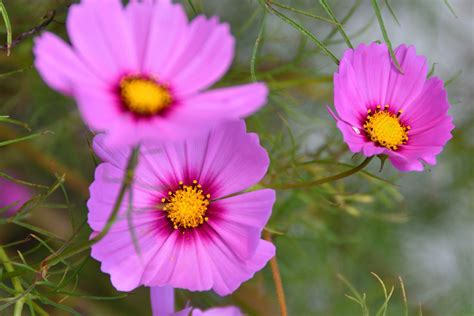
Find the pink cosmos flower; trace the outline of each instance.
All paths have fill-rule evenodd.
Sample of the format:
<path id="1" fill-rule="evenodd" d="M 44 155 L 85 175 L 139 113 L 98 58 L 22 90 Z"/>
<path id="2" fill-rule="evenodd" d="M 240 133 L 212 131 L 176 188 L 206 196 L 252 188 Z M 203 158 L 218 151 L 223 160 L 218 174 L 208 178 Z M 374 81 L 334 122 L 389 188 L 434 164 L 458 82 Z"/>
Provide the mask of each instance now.
<path id="1" fill-rule="evenodd" d="M 107 235 L 92 247 L 92 256 L 101 262 L 102 271 L 111 275 L 112 284 L 120 291 L 129 291 L 141 285 L 152 286 L 169 286 L 196 291 L 212 289 L 220 295 L 230 294 L 263 267 L 275 255 L 275 247 L 270 243 L 261 239 L 261 232 L 270 215 L 275 198 L 275 192 L 269 188 L 245 193 L 241 192 L 257 183 L 266 173 L 269 163 L 268 155 L 260 145 L 257 134 L 246 134 L 244 121 L 236 121 L 212 130 L 205 135 L 186 141 L 155 145 L 142 145 L 131 193 L 125 197 L 118 218 Z M 108 219 L 118 195 L 130 151 L 113 149 L 104 145 L 103 138 L 100 134 L 94 141 L 94 150 L 105 162 L 97 167 L 94 181 L 90 187 L 89 212 L 88 222 L 95 232 L 101 231 Z"/>
<path id="2" fill-rule="evenodd" d="M 264 83 L 255 83 L 205 91 L 226 73 L 233 60 L 235 42 L 227 23 L 220 23 L 217 17 L 207 18 L 201 15 L 189 22 L 182 5 L 172 4 L 171 0 L 141 1 L 133 0 L 124 8 L 119 0 L 82 0 L 81 4 L 71 5 L 66 25 L 72 46 L 67 44 L 55 35 L 47 32 L 36 39 L 34 48 L 36 68 L 49 86 L 62 93 L 75 98 L 83 118 L 88 126 L 95 131 L 107 133 L 107 142 L 114 144 L 135 144 L 147 139 L 160 140 L 180 140 L 206 130 L 218 123 L 248 116 L 265 104 L 268 91 Z"/>
<path id="3" fill-rule="evenodd" d="M 366 156 L 385 154 L 394 166 L 401 171 L 423 171 L 423 162 L 432 165 L 436 164 L 436 156 L 442 151 L 443 147 L 452 136 L 451 132 L 454 127 L 451 117 L 447 115 L 449 104 L 442 80 L 436 77 L 427 78 L 427 63 L 425 57 L 417 55 L 414 46 L 400 45 L 394 52 L 404 73 L 400 73 L 392 62 L 386 45 L 373 43 L 367 46 L 362 44 L 355 49 L 348 49 L 341 60 L 338 72 L 334 76 L 334 102 L 338 117 L 333 114 L 337 121 L 337 125 L 350 149 L 354 153 L 361 152 Z"/>
<path id="4" fill-rule="evenodd" d="M 23 186 L 11 181 L 5 179 L 0 176 L 0 216 L 5 217 L 11 216 L 17 212 L 22 206 L 26 202 L 31 198 L 31 192 Z"/>
<path id="5" fill-rule="evenodd" d="M 209 309 L 205 311 L 195 308 L 189 306 L 182 310 L 178 312 L 174 312 L 174 289 L 171 287 L 152 287 L 150 290 L 151 302 L 152 306 L 153 316 L 244 316 L 240 309 L 234 306 L 231 306 L 216 308 Z"/>

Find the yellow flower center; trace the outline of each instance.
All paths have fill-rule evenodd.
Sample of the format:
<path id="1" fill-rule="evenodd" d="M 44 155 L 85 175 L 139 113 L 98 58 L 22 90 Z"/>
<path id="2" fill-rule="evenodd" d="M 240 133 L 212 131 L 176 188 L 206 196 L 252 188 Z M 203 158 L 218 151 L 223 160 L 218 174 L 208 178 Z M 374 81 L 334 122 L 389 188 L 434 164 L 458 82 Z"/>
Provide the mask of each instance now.
<path id="1" fill-rule="evenodd" d="M 172 98 L 169 90 L 152 79 L 138 76 L 127 76 L 120 81 L 120 94 L 122 101 L 128 110 L 134 113 L 147 116 L 157 114 L 169 106 L 172 102 Z"/>
<path id="2" fill-rule="evenodd" d="M 209 204 L 210 194 L 205 195 L 200 184 L 195 179 L 192 185 L 183 185 L 183 182 L 179 182 L 179 189 L 174 192 L 168 192 L 168 198 L 163 198 L 162 201 L 164 203 L 163 210 L 167 212 L 168 219 L 172 222 L 174 229 L 183 228 L 185 229 L 198 227 L 206 221 L 208 221 L 208 217 L 206 215 L 207 208 Z"/>
<path id="3" fill-rule="evenodd" d="M 382 111 L 380 104 L 378 105 L 374 113 L 369 109 L 368 112 L 367 117 L 363 126 L 367 136 L 370 140 L 379 145 L 392 150 L 397 150 L 400 145 L 405 144 L 408 140 L 408 131 L 410 130 L 410 126 L 406 126 L 401 123 L 399 118 L 402 112 L 400 111 L 396 114 L 389 111 L 389 107 L 387 104 Z"/>

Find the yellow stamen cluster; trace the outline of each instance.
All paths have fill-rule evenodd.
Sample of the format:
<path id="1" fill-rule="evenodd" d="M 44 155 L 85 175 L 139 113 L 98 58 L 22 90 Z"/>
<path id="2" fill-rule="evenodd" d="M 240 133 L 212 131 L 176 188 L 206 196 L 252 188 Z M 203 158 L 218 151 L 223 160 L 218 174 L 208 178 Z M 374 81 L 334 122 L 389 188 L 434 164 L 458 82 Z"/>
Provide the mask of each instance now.
<path id="1" fill-rule="evenodd" d="M 195 179 L 191 185 L 184 185 L 182 181 L 179 182 L 179 188 L 174 192 L 168 192 L 168 197 L 161 200 L 164 203 L 163 210 L 167 212 L 168 219 L 172 222 L 174 229 L 182 228 L 184 229 L 197 227 L 209 220 L 206 214 L 207 208 L 209 204 L 210 194 L 205 195 L 203 192 L 202 187 Z"/>
<path id="2" fill-rule="evenodd" d="M 129 76 L 122 79 L 120 83 L 120 96 L 125 107 L 132 112 L 139 115 L 150 116 L 158 113 L 168 107 L 172 102 L 171 94 L 167 88 L 159 84 L 154 79 L 135 76 Z"/>
<path id="3" fill-rule="evenodd" d="M 408 131 L 410 130 L 410 126 L 406 126 L 401 123 L 399 118 L 402 112 L 400 110 L 396 115 L 389 110 L 389 105 L 385 105 L 384 110 L 379 104 L 376 108 L 375 112 L 368 110 L 367 117 L 363 126 L 367 136 L 370 140 L 379 145 L 392 150 L 397 150 L 401 144 L 405 144 L 408 140 Z"/>

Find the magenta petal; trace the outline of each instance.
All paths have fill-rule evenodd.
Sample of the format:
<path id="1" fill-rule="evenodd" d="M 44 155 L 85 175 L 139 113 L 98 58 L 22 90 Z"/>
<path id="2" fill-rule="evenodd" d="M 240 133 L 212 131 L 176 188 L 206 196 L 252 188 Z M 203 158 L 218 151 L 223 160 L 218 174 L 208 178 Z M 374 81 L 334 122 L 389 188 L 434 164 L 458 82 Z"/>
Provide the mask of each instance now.
<path id="1" fill-rule="evenodd" d="M 394 51 L 403 71 L 403 74 L 398 71 L 392 62 L 386 44 L 371 43 L 370 45 L 361 44 L 356 49 L 347 51 L 341 61 L 339 72 L 334 76 L 335 90 L 335 102 L 336 108 L 341 118 L 355 125 L 351 119 L 355 118 L 359 120 L 365 116 L 367 108 L 379 105 L 390 105 L 395 112 L 411 103 L 421 91 L 426 78 L 427 70 L 426 59 L 422 56 L 417 56 L 413 46 L 401 45 Z M 354 109 L 351 115 L 351 108 Z"/>
<path id="2" fill-rule="evenodd" d="M 211 219 L 208 223 L 213 229 L 238 256 L 242 259 L 249 259 L 254 256 L 261 234 L 263 228 L 266 224 L 270 216 L 275 199 L 275 192 L 270 189 L 255 191 L 216 201 L 213 204 L 213 208 L 218 211 L 210 215 Z"/>
<path id="3" fill-rule="evenodd" d="M 228 24 L 219 22 L 217 17 L 207 19 L 203 16 L 199 16 L 193 20 L 180 44 L 174 52 L 174 56 L 162 62 L 167 62 L 169 66 L 163 71 L 162 75 L 166 81 L 172 81 L 173 87 L 175 87 L 178 95 L 182 96 L 205 89 L 221 78 L 231 65 L 234 53 L 235 40 L 230 33 L 230 29 Z"/>
<path id="4" fill-rule="evenodd" d="M 401 147 L 399 151 L 390 153 L 391 160 L 395 167 L 402 171 L 423 171 L 423 166 L 420 160 L 421 160 L 431 165 L 436 165 L 436 156 L 442 151 L 443 147 L 452 136 L 451 131 L 454 127 L 450 117 L 446 116 L 442 122 L 438 122 L 436 126 L 411 136 L 409 140 L 409 144 Z"/>
<path id="5" fill-rule="evenodd" d="M 226 307 L 222 307 L 209 309 L 204 311 L 202 311 L 199 309 L 194 309 L 192 313 L 192 316 L 241 316 L 245 315 L 240 311 L 240 309 L 234 306 L 228 306 Z"/>
<path id="6" fill-rule="evenodd" d="M 142 159 L 143 168 L 148 169 L 150 174 L 154 176 L 162 183 L 173 185 L 190 177 L 199 181 L 213 195 L 213 199 L 218 198 L 241 191 L 255 184 L 262 179 L 268 169 L 269 159 L 265 149 L 260 146 L 257 135 L 245 133 L 245 123 L 241 121 L 234 121 L 222 125 L 215 128 L 208 133 L 185 142 L 176 142 L 152 146 L 145 145 L 141 147 L 142 152 L 146 153 Z M 118 159 L 123 160 L 125 153 L 118 154 Z M 101 155 L 110 156 L 101 149 Z"/>
<path id="7" fill-rule="evenodd" d="M 125 168 L 127 162 L 131 153 L 132 149 L 127 146 L 121 146 L 120 148 L 107 146 L 106 137 L 104 134 L 99 134 L 94 137 L 93 142 L 93 146 L 94 153 L 100 157 L 104 161 L 106 161 L 112 164 L 116 167 L 121 168 Z"/>
<path id="8" fill-rule="evenodd" d="M 122 113 L 121 113 L 116 96 L 106 90 L 81 87 L 74 92 L 80 112 L 86 124 L 94 130 L 108 132 L 112 126 L 114 126 L 121 118 Z"/>
<path id="9" fill-rule="evenodd" d="M 152 308 L 152 316 L 171 316 L 174 312 L 174 288 L 169 286 L 163 287 L 150 287 L 150 296 Z"/>
<path id="10" fill-rule="evenodd" d="M 417 133 L 418 130 L 423 130 L 435 126 L 438 122 L 446 117 L 449 109 L 449 104 L 446 91 L 444 88 L 444 84 L 438 77 L 432 77 L 426 81 L 422 91 L 415 100 L 404 108 L 404 112 L 402 116 L 406 121 L 406 123 L 412 127 L 411 134 Z"/>
<path id="11" fill-rule="evenodd" d="M 417 159 L 411 160 L 409 160 L 402 156 L 396 157 L 398 156 L 390 155 L 389 159 L 395 168 L 396 167 L 398 170 L 406 172 L 411 171 L 423 171 L 424 168 L 422 163 L 418 160 Z"/>
<path id="12" fill-rule="evenodd" d="M 136 51 L 137 57 L 140 64 L 143 64 L 142 60 L 144 60 L 146 51 L 148 46 L 148 42 L 150 33 L 150 25 L 154 16 L 154 10 L 153 0 L 141 1 L 135 0 L 131 0 L 125 9 L 125 16 L 130 26 L 132 35 L 134 39 L 134 44 Z"/>
<path id="13" fill-rule="evenodd" d="M 164 286 L 169 285 L 177 288 L 180 287 L 192 290 L 201 290 L 209 288 L 212 281 L 206 274 L 206 269 L 210 269 L 209 265 L 201 263 L 197 255 L 199 254 L 198 250 L 194 250 L 193 241 L 184 243 L 180 237 L 181 233 L 178 231 L 173 231 L 159 246 L 153 255 L 153 259 L 148 263 L 146 268 L 143 272 L 142 281 L 144 285 L 151 286 Z M 182 264 L 183 260 L 185 262 L 184 269 L 179 270 L 176 268 L 178 264 Z M 192 265 L 189 258 L 198 259 Z M 188 239 L 194 237 L 194 233 L 192 236 L 186 236 Z"/>
<path id="14" fill-rule="evenodd" d="M 125 16 L 124 10 L 120 2 L 116 0 L 104 0 L 102 1 L 86 1 L 82 3 L 71 6 L 67 21 L 67 29 L 74 48 L 81 57 L 95 71 L 93 72 L 105 79 L 111 80 L 115 80 L 117 76 L 127 72 L 132 71 L 138 68 L 138 60 L 128 21 Z"/>
<path id="15" fill-rule="evenodd" d="M 55 35 L 46 31 L 41 36 L 36 38 L 34 47 L 35 61 L 35 65 L 45 82 L 53 88 L 62 93 L 68 95 L 72 95 L 74 89 L 80 86 L 87 86 L 104 87 L 104 84 L 93 75 L 89 71 L 71 48 L 59 38 Z"/>
<path id="16" fill-rule="evenodd" d="M 118 197 L 119 191 L 123 181 L 124 174 L 122 170 L 117 168 L 109 163 L 102 163 L 96 169 L 95 176 L 95 180 L 90 187 L 90 192 L 91 196 L 87 203 L 89 211 L 88 216 L 88 223 L 95 231 L 100 231 L 108 221 Z M 152 194 L 144 187 L 139 185 L 144 181 L 137 176 L 135 180 L 136 184 L 132 191 L 132 195 L 126 194 L 123 200 L 122 206 L 118 214 L 118 220 L 111 228 L 112 231 L 129 231 L 130 225 L 126 220 L 130 199 L 134 207 L 134 211 L 131 223 L 134 227 L 152 223 L 156 220 L 156 211 L 152 204 Z"/>
<path id="17" fill-rule="evenodd" d="M 150 11 L 151 17 L 149 21 L 149 25 L 144 25 L 144 21 L 140 22 L 143 26 L 135 31 L 147 34 L 147 43 L 144 47 L 143 54 L 143 71 L 154 75 L 161 81 L 168 83 L 173 79 L 173 74 L 168 75 L 166 68 L 173 64 L 173 61 L 179 53 L 179 48 L 186 43 L 186 37 L 188 32 L 187 17 L 181 5 L 172 5 L 170 1 L 160 1 L 150 6 L 146 5 L 147 9 Z M 141 19 L 140 10 L 133 13 L 136 19 Z"/>
<path id="18" fill-rule="evenodd" d="M 183 235 L 179 232 L 172 233 L 158 251 L 154 253 L 153 258 L 147 265 L 143 273 L 143 283 L 148 286 L 157 286 L 170 285 L 177 288 L 183 288 L 193 291 L 213 290 L 220 295 L 226 295 L 231 293 L 243 282 L 251 278 L 253 274 L 263 268 L 268 260 L 274 256 L 275 250 L 274 246 L 266 241 L 260 240 L 256 250 L 254 256 L 247 260 L 240 259 L 229 245 L 224 242 L 218 234 L 208 230 L 204 231 L 189 231 Z"/>
<path id="19" fill-rule="evenodd" d="M 356 153 L 362 152 L 366 156 L 368 157 L 384 153 L 387 151 L 384 147 L 377 146 L 371 142 L 367 141 L 364 130 L 358 128 L 354 126 L 351 126 L 339 119 L 337 119 L 337 126 L 342 133 L 344 140 L 348 145 L 351 152 Z"/>
<path id="20" fill-rule="evenodd" d="M 12 215 L 16 213 L 21 207 L 26 202 L 30 199 L 32 194 L 27 188 L 16 183 L 5 179 L 0 176 L 0 217 L 6 216 L 7 217 Z"/>
<path id="21" fill-rule="evenodd" d="M 372 44 L 368 46 L 361 44 L 354 50 L 347 50 L 341 61 L 338 72 L 334 74 L 334 101 L 337 113 L 342 120 L 356 127 L 361 127 L 361 122 L 366 117 L 368 107 L 381 101 L 376 99 L 383 94 L 383 88 L 380 82 L 382 76 L 387 73 L 386 68 L 390 68 L 389 61 L 385 56 L 388 52 L 385 45 Z M 377 83 L 376 87 L 369 86 L 372 83 Z M 364 68 L 369 66 L 369 70 Z"/>
<path id="22" fill-rule="evenodd" d="M 275 249 L 274 245 L 261 239 L 254 257 L 250 260 L 246 261 L 245 265 L 239 264 L 235 264 L 238 262 L 228 249 L 224 247 L 218 242 L 209 245 L 206 250 L 212 257 L 216 258 L 215 262 L 214 283 L 213 289 L 218 294 L 222 296 L 230 294 L 238 288 L 243 282 L 248 280 L 253 277 L 254 273 L 262 269 L 266 264 L 275 254 Z"/>
<path id="23" fill-rule="evenodd" d="M 117 290 L 122 291 L 130 291 L 141 285 L 142 276 L 146 268 L 146 263 L 151 260 L 158 246 L 155 234 L 151 233 L 147 227 L 136 228 L 137 239 L 139 247 L 140 253 L 138 253 L 134 246 L 130 232 L 126 231 L 110 232 L 101 240 L 92 247 L 91 256 L 101 262 L 101 270 L 105 273 L 110 274 L 112 283 Z"/>
<path id="24" fill-rule="evenodd" d="M 351 63 L 354 70 L 355 79 L 359 85 L 359 89 L 366 107 L 381 104 L 387 104 L 387 91 L 389 88 L 389 76 L 396 76 L 396 70 L 392 68 L 391 62 L 387 46 L 384 44 L 379 44 L 374 42 L 369 45 L 360 44 L 354 51 Z M 364 114 L 364 117 L 366 114 L 366 110 Z"/>
<path id="25" fill-rule="evenodd" d="M 204 184 L 208 184 L 212 187 L 207 188 L 212 192 L 214 198 L 218 198 L 241 191 L 255 184 L 262 179 L 268 169 L 269 161 L 268 155 L 264 148 L 254 141 L 256 139 L 245 132 L 245 125 L 243 121 L 239 121 L 226 124 L 213 130 L 208 136 L 206 149 L 205 158 L 201 167 L 199 180 Z M 195 161 L 201 161 L 196 155 Z"/>
<path id="26" fill-rule="evenodd" d="M 422 129 L 421 127 L 414 130 L 410 133 L 409 145 L 416 146 L 438 146 L 442 147 L 446 144 L 448 140 L 452 138 L 451 130 L 452 131 L 454 127 L 452 122 L 452 118 L 449 116 L 445 116 L 438 120 L 433 126 Z"/>
<path id="27" fill-rule="evenodd" d="M 396 111 L 403 109 L 411 104 L 418 96 L 421 92 L 425 83 L 428 69 L 427 62 L 425 57 L 416 55 L 416 51 L 413 45 L 408 47 L 402 44 L 396 48 L 395 55 L 400 64 L 403 74 L 399 73 L 393 65 L 388 85 L 387 99 L 381 105 L 389 104 Z"/>
<path id="28" fill-rule="evenodd" d="M 376 155 L 383 154 L 389 151 L 384 147 L 378 146 L 371 142 L 367 142 L 364 146 L 363 149 L 363 153 L 366 157 L 370 157 Z"/>
<path id="29" fill-rule="evenodd" d="M 244 85 L 212 90 L 191 96 L 183 100 L 184 106 L 178 109 L 178 113 L 183 117 L 180 119 L 186 119 L 190 122 L 195 121 L 201 122 L 204 124 L 209 124 L 209 117 L 213 116 L 219 119 L 235 119 L 247 117 L 252 114 L 265 105 L 267 99 L 268 89 L 264 83 L 253 83 Z"/>
<path id="30" fill-rule="evenodd" d="M 342 133 L 344 140 L 349 147 L 352 153 L 356 153 L 361 152 L 367 142 L 364 135 L 364 131 L 356 127 L 350 125 L 340 120 L 337 121 L 337 126 Z"/>
<path id="31" fill-rule="evenodd" d="M 182 310 L 172 314 L 169 316 L 190 316 L 190 315 L 192 316 L 191 312 L 193 308 L 191 307 L 186 307 L 186 308 Z"/>

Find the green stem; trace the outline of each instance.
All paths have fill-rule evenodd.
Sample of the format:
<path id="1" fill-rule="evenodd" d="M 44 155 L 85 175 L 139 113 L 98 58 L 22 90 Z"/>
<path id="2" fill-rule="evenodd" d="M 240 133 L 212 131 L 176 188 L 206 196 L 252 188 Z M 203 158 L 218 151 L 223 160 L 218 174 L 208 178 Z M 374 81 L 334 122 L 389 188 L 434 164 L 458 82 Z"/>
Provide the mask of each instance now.
<path id="1" fill-rule="evenodd" d="M 304 27 L 296 22 L 292 19 L 277 10 L 271 6 L 272 4 L 271 2 L 267 2 L 267 8 L 273 13 L 288 24 L 290 25 L 314 42 L 318 48 L 328 56 L 339 66 L 339 60 L 333 52 L 322 42 L 315 36 Z"/>
<path id="2" fill-rule="evenodd" d="M 45 134 L 50 133 L 49 131 L 44 131 L 46 132 L 42 132 L 33 134 L 27 136 L 1 142 L 0 143 L 0 147 L 1 147 L 24 141 L 32 139 L 36 137 L 41 136 Z"/>
<path id="3" fill-rule="evenodd" d="M 6 9 L 4 5 L 2 0 L 0 0 L 0 12 L 3 18 L 6 30 L 7 36 L 7 56 L 11 55 L 10 54 L 10 50 L 12 45 L 12 29 L 10 20 Z"/>
<path id="4" fill-rule="evenodd" d="M 137 164 L 139 151 L 139 147 L 137 145 L 133 150 L 129 158 L 126 169 L 124 177 L 119 193 L 118 197 L 115 203 L 111 214 L 109 217 L 107 222 L 104 227 L 100 232 L 100 233 L 90 240 L 85 244 L 78 247 L 67 252 L 57 254 L 46 260 L 42 263 L 42 267 L 47 269 L 52 266 L 53 266 L 67 258 L 71 257 L 82 252 L 86 250 L 106 236 L 109 231 L 116 220 L 124 198 L 126 193 L 133 181 L 134 176 L 135 168 Z"/>
<path id="5" fill-rule="evenodd" d="M 32 301 L 31 304 L 31 305 L 33 308 L 39 315 L 44 316 L 49 316 L 49 313 L 47 312 L 40 306 L 36 303 Z"/>
<path id="6" fill-rule="evenodd" d="M 267 11 L 265 9 L 261 24 L 259 32 L 253 48 L 250 65 L 250 70 L 252 81 L 257 82 L 256 69 L 256 65 L 257 57 L 260 47 L 264 32 L 265 28 L 266 15 Z"/>
<path id="7" fill-rule="evenodd" d="M 0 259 L 5 267 L 6 271 L 10 273 L 14 273 L 14 269 L 7 254 L 4 249 L 0 245 Z M 21 316 L 23 307 L 25 301 L 25 297 L 22 297 L 16 301 L 14 309 L 14 316 Z M 12 277 L 11 280 L 12 283 L 14 288 L 17 295 L 21 295 L 24 291 L 23 287 L 22 287 L 20 279 L 17 277 Z"/>
<path id="8" fill-rule="evenodd" d="M 266 186 L 269 188 L 284 190 L 291 189 L 308 188 L 306 187 L 317 186 L 326 183 L 331 182 L 345 178 L 350 176 L 360 171 L 366 167 L 370 162 L 374 158 L 373 157 L 367 157 L 362 163 L 355 167 L 351 169 L 341 173 L 331 176 L 319 179 L 312 181 L 296 183 L 282 184 L 277 184 Z"/>
<path id="9" fill-rule="evenodd" d="M 376 16 L 385 42 L 388 47 L 390 55 L 398 71 L 403 74 L 403 71 L 396 57 L 390 40 L 387 31 L 382 17 L 380 8 L 378 4 L 377 0 L 371 0 L 372 6 L 374 10 Z"/>
<path id="10" fill-rule="evenodd" d="M 342 25 L 337 19 L 332 9 L 329 5 L 326 0 L 320 0 L 320 3 L 327 13 L 336 24 L 339 31 L 340 32 L 349 48 L 353 48 L 353 46 L 349 38 Z"/>
<path id="11" fill-rule="evenodd" d="M 282 4 L 274 2 L 271 2 L 271 6 L 272 5 L 291 11 L 300 14 L 319 20 L 324 21 L 331 24 L 338 26 L 339 26 L 338 22 L 333 20 L 328 19 L 317 15 L 315 15 L 303 10 L 299 10 L 295 8 Z"/>

